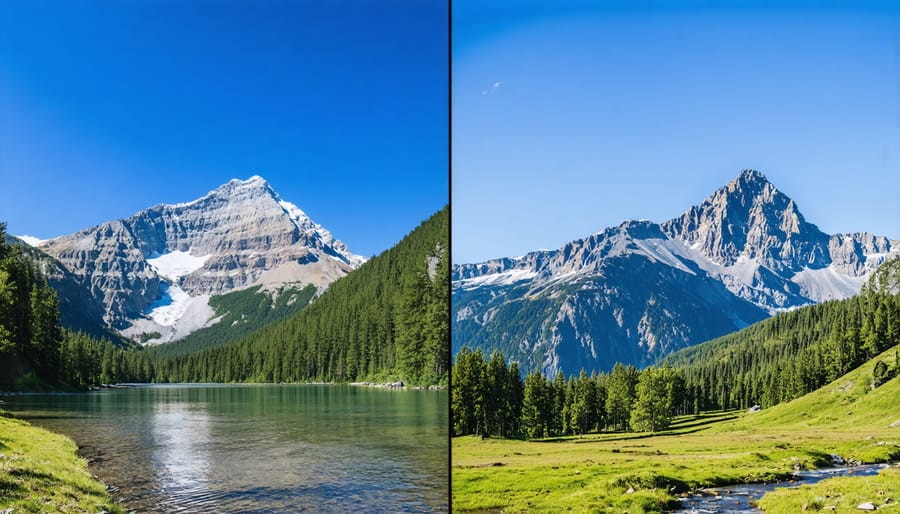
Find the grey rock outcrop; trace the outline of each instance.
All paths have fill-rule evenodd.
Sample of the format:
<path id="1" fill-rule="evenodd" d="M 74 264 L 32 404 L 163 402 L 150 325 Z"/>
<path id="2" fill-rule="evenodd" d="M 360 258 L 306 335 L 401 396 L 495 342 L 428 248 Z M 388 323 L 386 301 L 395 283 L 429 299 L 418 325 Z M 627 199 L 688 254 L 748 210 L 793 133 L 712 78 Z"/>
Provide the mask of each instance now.
<path id="1" fill-rule="evenodd" d="M 197 200 L 174 205 L 162 204 L 143 210 L 128 218 L 113 221 L 41 243 L 38 247 L 54 257 L 81 282 L 104 311 L 104 319 L 112 327 L 121 331 L 146 318 L 152 307 L 183 300 L 182 292 L 190 298 L 203 298 L 260 283 L 291 282 L 313 284 L 320 290 L 363 263 L 364 259 L 351 253 L 346 246 L 295 206 L 283 200 L 263 178 L 255 176 L 247 180 L 232 180 Z"/>
<path id="2" fill-rule="evenodd" d="M 794 201 L 776 189 L 761 172 L 745 169 L 737 178 L 715 192 L 699 206 L 693 207 L 681 216 L 663 224 L 663 231 L 672 238 L 680 239 L 716 263 L 725 266 L 734 265 L 742 256 L 755 261 L 778 273 L 799 271 L 805 267 L 823 267 L 828 264 L 828 237 L 814 225 L 807 222 L 798 210 Z"/>

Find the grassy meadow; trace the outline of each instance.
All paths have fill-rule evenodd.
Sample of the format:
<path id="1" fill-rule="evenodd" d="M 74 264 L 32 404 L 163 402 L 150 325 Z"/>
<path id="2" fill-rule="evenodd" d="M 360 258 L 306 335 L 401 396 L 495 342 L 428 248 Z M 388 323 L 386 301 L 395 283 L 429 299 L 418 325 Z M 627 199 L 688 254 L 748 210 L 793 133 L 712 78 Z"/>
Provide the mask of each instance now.
<path id="1" fill-rule="evenodd" d="M 71 439 L 31 425 L 24 421 L 9 417 L 0 410 L 0 512 L 21 513 L 41 513 L 52 512 L 75 513 L 120 513 L 125 511 L 113 503 L 104 485 L 91 475 L 84 460 L 76 455 L 77 447 Z"/>
<path id="2" fill-rule="evenodd" d="M 900 426 L 889 426 L 900 419 L 900 376 L 872 391 L 869 385 L 876 358 L 831 384 L 791 402 L 758 412 L 715 412 L 678 418 L 669 430 L 657 434 L 635 433 L 609 433 L 534 441 L 487 439 L 471 436 L 453 439 L 452 446 L 453 511 L 559 512 L 659 512 L 679 505 L 678 496 L 698 488 L 748 482 L 771 481 L 789 476 L 795 467 L 812 468 L 830 465 L 832 453 L 864 462 L 880 462 L 900 458 Z M 768 512 L 799 512 L 803 510 L 853 511 L 861 501 L 871 501 L 880 508 L 900 509 L 884 502 L 890 495 L 877 492 L 894 491 L 892 501 L 900 504 L 900 470 L 891 468 L 872 478 L 834 478 L 811 487 L 768 494 L 760 504 Z"/>

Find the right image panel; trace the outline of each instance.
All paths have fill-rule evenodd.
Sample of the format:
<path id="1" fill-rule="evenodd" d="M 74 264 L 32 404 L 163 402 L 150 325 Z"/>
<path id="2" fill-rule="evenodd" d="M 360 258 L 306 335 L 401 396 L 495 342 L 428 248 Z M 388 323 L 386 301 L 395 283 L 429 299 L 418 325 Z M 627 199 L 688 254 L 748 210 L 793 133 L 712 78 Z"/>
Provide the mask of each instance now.
<path id="1" fill-rule="evenodd" d="M 896 508 L 900 486 L 900 72 L 900 6 L 871 2 L 813 7 L 806 1 L 780 7 L 749 1 L 729 10 L 698 2 L 526 3 L 455 0 L 452 5 L 452 268 L 451 506 L 456 512 L 751 512 L 852 511 Z"/>

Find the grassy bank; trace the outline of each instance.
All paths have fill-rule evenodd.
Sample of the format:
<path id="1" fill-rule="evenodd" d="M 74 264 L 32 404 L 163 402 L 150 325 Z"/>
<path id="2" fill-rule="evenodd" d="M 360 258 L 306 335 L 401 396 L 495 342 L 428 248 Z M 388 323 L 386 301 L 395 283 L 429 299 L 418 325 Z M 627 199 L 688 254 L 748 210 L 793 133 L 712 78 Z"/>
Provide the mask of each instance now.
<path id="1" fill-rule="evenodd" d="M 846 477 L 827 479 L 813 485 L 803 486 L 794 490 L 778 490 L 768 494 L 759 502 L 759 506 L 767 513 L 776 514 L 792 514 L 800 512 L 811 512 L 860 513 L 858 506 L 863 503 L 872 503 L 879 512 L 900 513 L 900 468 L 893 467 L 885 470 L 873 477 Z"/>
<path id="2" fill-rule="evenodd" d="M 76 455 L 77 447 L 71 439 L 31 425 L 27 422 L 10 417 L 0 410 L 0 511 L 12 507 L 12 512 L 34 512 L 98 513 L 104 511 L 111 513 L 123 513 L 123 509 L 113 503 L 102 483 L 92 477 L 84 460 Z"/>
<path id="3" fill-rule="evenodd" d="M 832 453 L 870 463 L 900 458 L 900 428 L 888 426 L 900 418 L 895 404 L 900 395 L 900 377 L 873 391 L 867 387 L 876 359 L 824 388 L 796 400 L 759 413 L 713 413 L 679 418 L 670 430 L 660 434 L 610 433 L 543 441 L 482 440 L 474 437 L 454 438 L 452 445 L 453 508 L 457 511 L 484 510 L 526 511 L 655 512 L 676 505 L 680 494 L 696 488 L 755 481 L 769 481 L 788 476 L 795 466 L 810 468 L 829 465 Z M 766 508 L 774 512 L 800 512 L 794 506 L 816 507 L 820 503 L 797 499 L 802 494 L 826 494 L 794 490 L 766 500 Z M 876 477 L 833 480 L 831 496 L 847 493 L 846 502 L 852 502 L 849 490 L 859 487 L 857 481 L 875 481 Z M 900 490 L 897 473 L 889 470 L 878 477 L 893 491 Z M 877 496 L 864 500 L 877 503 Z M 822 501 L 822 507 L 836 505 Z"/>

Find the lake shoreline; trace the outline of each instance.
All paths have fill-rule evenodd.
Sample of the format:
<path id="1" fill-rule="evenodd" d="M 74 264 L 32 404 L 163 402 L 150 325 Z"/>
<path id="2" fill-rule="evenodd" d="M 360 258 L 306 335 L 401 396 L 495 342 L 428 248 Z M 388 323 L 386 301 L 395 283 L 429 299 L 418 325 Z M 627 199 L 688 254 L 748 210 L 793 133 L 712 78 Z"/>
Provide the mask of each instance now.
<path id="1" fill-rule="evenodd" d="M 86 459 L 80 456 L 80 449 L 71 437 L 33 424 L 7 411 L 0 410 L 0 432 L 4 434 L 3 452 L 0 456 L 0 467 L 10 478 L 0 502 L 0 508 L 27 511 L 33 506 L 44 510 L 51 506 L 54 511 L 105 511 L 118 514 L 126 512 L 125 507 L 113 501 L 106 484 L 94 475 Z"/>
<path id="2" fill-rule="evenodd" d="M 70 436 L 93 473 L 110 486 L 107 492 L 125 508 L 147 513 L 164 512 L 185 508 L 194 511 L 243 512 L 263 508 L 287 512 L 307 509 L 339 511 L 379 510 L 403 512 L 429 512 L 448 508 L 446 434 L 448 405 L 447 391 L 398 394 L 385 390 L 351 388 L 348 384 L 139 384 L 84 394 L 19 395 L 6 397 L 9 410 L 43 428 Z"/>
<path id="3" fill-rule="evenodd" d="M 112 389 L 120 389 L 153 386 L 287 386 L 317 385 L 365 387 L 404 390 L 415 390 L 442 391 L 450 389 L 445 385 L 409 386 L 401 381 L 396 382 L 378 383 L 366 381 L 360 382 L 326 382 L 316 381 L 314 382 L 280 382 L 276 383 L 262 382 L 239 382 L 235 383 L 223 382 L 130 382 L 111 384 L 102 384 L 81 390 L 18 391 L 0 390 L 0 397 L 47 395 L 75 395 Z"/>

